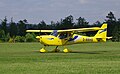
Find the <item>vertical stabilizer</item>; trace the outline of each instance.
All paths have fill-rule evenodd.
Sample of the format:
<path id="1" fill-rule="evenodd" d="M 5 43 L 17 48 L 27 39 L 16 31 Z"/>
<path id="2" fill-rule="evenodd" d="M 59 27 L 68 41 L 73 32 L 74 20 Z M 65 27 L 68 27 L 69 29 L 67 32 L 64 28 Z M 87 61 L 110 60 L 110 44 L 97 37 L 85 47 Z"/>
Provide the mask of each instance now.
<path id="1" fill-rule="evenodd" d="M 106 42 L 107 32 L 107 24 L 103 24 L 101 27 L 102 30 L 99 30 L 95 36 L 94 36 L 98 41 L 102 42 Z"/>

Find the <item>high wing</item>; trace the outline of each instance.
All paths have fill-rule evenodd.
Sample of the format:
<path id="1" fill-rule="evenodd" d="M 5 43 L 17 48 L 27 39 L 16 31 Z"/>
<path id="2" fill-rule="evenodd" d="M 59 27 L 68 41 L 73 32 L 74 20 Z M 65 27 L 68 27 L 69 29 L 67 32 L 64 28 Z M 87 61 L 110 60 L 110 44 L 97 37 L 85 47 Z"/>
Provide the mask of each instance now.
<path id="1" fill-rule="evenodd" d="M 58 30 L 58 32 L 84 32 L 93 31 L 102 30 L 102 28 L 97 27 L 93 27 L 91 28 L 84 28 L 72 29 L 62 30 Z"/>
<path id="2" fill-rule="evenodd" d="M 93 27 L 91 28 L 85 28 L 73 29 L 60 30 L 56 30 L 58 32 L 84 32 L 93 31 L 102 30 L 102 28 L 97 27 Z M 53 32 L 54 30 L 26 30 L 26 32 Z"/>
<path id="3" fill-rule="evenodd" d="M 26 32 L 53 32 L 53 30 L 26 30 Z"/>

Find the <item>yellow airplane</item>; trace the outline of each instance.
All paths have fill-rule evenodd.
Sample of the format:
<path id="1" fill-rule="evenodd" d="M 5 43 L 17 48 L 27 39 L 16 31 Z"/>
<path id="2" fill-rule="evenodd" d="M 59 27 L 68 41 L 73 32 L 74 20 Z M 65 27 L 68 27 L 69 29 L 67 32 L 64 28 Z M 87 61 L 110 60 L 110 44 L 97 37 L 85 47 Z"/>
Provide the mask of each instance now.
<path id="1" fill-rule="evenodd" d="M 75 44 L 80 43 L 95 42 L 106 42 L 106 39 L 110 39 L 112 37 L 107 37 L 107 24 L 103 24 L 101 28 L 97 27 L 87 28 L 71 29 L 63 30 L 26 30 L 26 32 L 51 32 L 51 34 L 49 35 L 44 35 L 38 36 L 35 38 L 39 39 L 40 43 L 44 45 L 44 47 L 40 49 L 40 52 L 46 52 L 48 51 L 44 48 L 47 46 L 56 46 L 56 48 L 52 51 L 56 52 L 59 52 L 60 50 L 59 51 L 58 46 L 64 46 L 64 49 L 63 52 L 68 53 L 66 52 L 71 52 L 70 50 L 65 47 L 67 45 Z M 74 33 L 81 32 L 96 31 L 97 31 L 98 29 L 98 31 L 96 35 L 92 37 L 84 36 L 76 34 Z"/>

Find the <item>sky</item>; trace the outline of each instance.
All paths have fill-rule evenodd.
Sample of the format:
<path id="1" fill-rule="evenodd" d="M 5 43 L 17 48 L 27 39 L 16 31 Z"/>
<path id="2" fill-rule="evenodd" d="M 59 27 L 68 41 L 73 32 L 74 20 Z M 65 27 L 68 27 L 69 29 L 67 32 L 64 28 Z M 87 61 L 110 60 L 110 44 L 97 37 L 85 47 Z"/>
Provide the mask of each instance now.
<path id="1" fill-rule="evenodd" d="M 63 19 L 68 16 L 71 15 L 74 17 L 74 22 L 77 18 L 81 17 L 85 18 L 89 23 L 93 23 L 99 20 L 101 22 L 103 22 L 105 19 L 108 13 L 111 11 L 113 12 L 116 18 L 120 18 L 120 0 L 0 0 L 0 19 L 4 19 L 5 17 L 6 16 L 9 21 L 10 21 L 12 17 L 15 22 L 18 22 L 20 20 L 27 19 L 28 21 L 28 23 L 32 23 L 36 24 L 43 20 L 47 23 L 49 24 L 52 21 L 56 21 L 54 22 L 60 21 L 61 17 Z"/>

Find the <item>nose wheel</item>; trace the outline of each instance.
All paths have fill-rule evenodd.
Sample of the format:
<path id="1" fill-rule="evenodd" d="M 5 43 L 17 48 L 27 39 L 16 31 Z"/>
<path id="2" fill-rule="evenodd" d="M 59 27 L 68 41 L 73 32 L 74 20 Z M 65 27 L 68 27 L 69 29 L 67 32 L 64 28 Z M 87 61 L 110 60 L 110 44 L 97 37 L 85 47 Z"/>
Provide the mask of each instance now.
<path id="1" fill-rule="evenodd" d="M 66 48 L 64 48 L 63 52 L 66 53 L 68 53 L 72 51 Z"/>
<path id="2" fill-rule="evenodd" d="M 39 50 L 41 51 L 39 52 L 44 53 L 48 51 L 44 48 L 46 47 L 44 47 Z"/>

